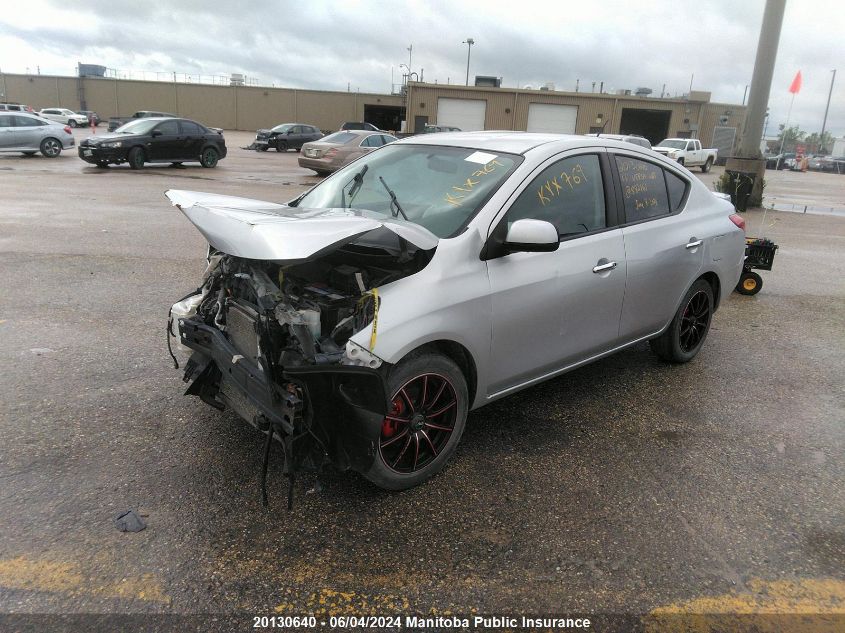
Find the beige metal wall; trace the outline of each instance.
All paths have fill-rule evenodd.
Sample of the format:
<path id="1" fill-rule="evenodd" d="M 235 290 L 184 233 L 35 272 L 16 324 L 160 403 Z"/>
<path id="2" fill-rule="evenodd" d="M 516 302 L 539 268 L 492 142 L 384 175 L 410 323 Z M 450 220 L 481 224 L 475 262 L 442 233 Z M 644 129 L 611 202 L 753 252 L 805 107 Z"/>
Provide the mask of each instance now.
<path id="1" fill-rule="evenodd" d="M 236 87 L 164 82 L 86 78 L 82 82 L 88 109 L 96 111 L 103 119 L 112 116 L 128 116 L 138 110 L 159 110 L 198 120 L 208 125 L 228 129 L 252 130 L 292 121 L 312 124 L 324 130 L 336 130 L 343 121 L 363 121 L 365 105 L 386 106 L 403 106 L 401 96 L 374 94 L 257 87 Z M 75 110 L 80 108 L 76 77 L 35 76 L 0 74 L 0 93 L 4 94 L 3 100 L 25 103 L 37 110 L 48 107 L 64 107 Z"/>
<path id="2" fill-rule="evenodd" d="M 602 126 L 596 120 L 608 121 L 605 127 L 605 133 L 619 133 L 623 108 L 670 111 L 669 134 L 673 136 L 681 132 L 692 131 L 697 124 L 699 129 L 697 136 L 707 145 L 712 140 L 713 128 L 726 111 L 730 112 L 728 126 L 738 126 L 744 120 L 745 110 L 744 106 L 709 103 L 705 101 L 647 98 L 609 94 L 550 92 L 544 91 L 421 84 L 412 82 L 408 92 L 407 119 L 410 131 L 417 131 L 413 129 L 415 116 L 428 116 L 430 123 L 436 123 L 438 98 L 444 97 L 451 98 L 478 99 L 486 101 L 485 130 L 526 130 L 530 103 L 542 103 L 577 106 L 576 134 L 587 134 L 591 127 Z M 691 96 L 696 99 L 709 99 L 709 92 L 697 92 Z"/>

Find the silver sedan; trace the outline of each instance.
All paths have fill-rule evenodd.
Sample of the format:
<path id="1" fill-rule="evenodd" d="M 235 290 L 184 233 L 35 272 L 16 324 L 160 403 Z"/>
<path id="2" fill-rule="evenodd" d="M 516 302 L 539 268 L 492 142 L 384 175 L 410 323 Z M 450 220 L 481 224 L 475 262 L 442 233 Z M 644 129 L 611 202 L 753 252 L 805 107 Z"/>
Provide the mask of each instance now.
<path id="1" fill-rule="evenodd" d="M 743 272 L 744 224 L 729 202 L 710 191 L 683 166 L 638 146 L 605 138 L 501 132 L 419 135 L 385 146 L 351 163 L 287 205 L 195 192 L 171 191 L 166 194 L 209 241 L 208 269 L 199 290 L 172 307 L 170 331 L 178 347 L 191 354 L 185 373 L 189 393 L 218 408 L 230 408 L 267 435 L 283 441 L 287 472 L 329 464 L 359 471 L 380 487 L 396 490 L 419 484 L 443 468 L 461 438 L 469 411 L 645 340 L 659 357 L 674 364 L 691 361 L 703 347 L 715 313 Z"/>
<path id="2" fill-rule="evenodd" d="M 26 155 L 33 155 L 39 151 L 46 157 L 53 158 L 58 157 L 62 150 L 71 148 L 76 144 L 69 126 L 56 123 L 35 115 L 22 112 L 14 113 L 0 113 L 0 152 L 20 152 Z"/>

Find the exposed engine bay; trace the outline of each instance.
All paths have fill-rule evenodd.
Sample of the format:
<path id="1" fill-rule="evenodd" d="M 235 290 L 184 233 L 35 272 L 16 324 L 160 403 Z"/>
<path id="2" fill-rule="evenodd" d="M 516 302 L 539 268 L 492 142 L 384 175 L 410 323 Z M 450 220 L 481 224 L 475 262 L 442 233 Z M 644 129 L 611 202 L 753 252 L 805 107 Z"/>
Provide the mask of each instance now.
<path id="1" fill-rule="evenodd" d="M 380 299 L 378 288 L 419 271 L 429 262 L 434 251 L 417 248 L 393 232 L 381 227 L 316 259 L 295 264 L 233 257 L 209 247 L 208 264 L 201 287 L 172 307 L 168 329 L 168 344 L 173 336 L 179 348 L 190 353 L 183 380 L 191 384 L 185 394 L 195 395 L 218 410 L 231 409 L 267 435 L 262 489 L 266 502 L 266 474 L 272 437 L 281 441 L 285 452 L 285 473 L 292 481 L 297 470 L 319 470 L 327 463 L 365 473 L 375 456 L 380 427 L 387 405 L 383 377 L 388 368 L 371 350 L 375 346 Z M 350 337 L 372 325 L 368 348 L 354 343 Z"/>

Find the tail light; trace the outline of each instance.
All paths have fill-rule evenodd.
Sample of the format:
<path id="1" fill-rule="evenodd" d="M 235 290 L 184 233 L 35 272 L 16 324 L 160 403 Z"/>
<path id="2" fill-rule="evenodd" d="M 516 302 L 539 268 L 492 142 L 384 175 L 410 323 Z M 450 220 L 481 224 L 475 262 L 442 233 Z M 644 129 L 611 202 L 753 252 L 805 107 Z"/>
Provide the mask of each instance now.
<path id="1" fill-rule="evenodd" d="M 72 135 L 72 131 L 70 127 L 71 126 L 66 126 L 65 125 L 64 130 L 67 134 Z"/>
<path id="2" fill-rule="evenodd" d="M 335 156 L 338 152 L 338 148 L 332 148 L 325 152 L 324 157 L 327 158 L 331 158 Z"/>
<path id="3" fill-rule="evenodd" d="M 739 228 L 745 232 L 746 228 L 746 224 L 744 218 L 737 214 L 731 214 L 729 217 L 732 222 Z"/>

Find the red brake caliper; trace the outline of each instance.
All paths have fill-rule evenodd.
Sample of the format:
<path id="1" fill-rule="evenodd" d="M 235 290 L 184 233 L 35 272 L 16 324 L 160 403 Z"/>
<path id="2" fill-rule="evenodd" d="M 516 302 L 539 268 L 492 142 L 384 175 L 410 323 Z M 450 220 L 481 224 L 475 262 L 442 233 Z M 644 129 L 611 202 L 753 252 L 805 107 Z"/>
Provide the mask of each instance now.
<path id="1" fill-rule="evenodd" d="M 388 438 L 393 436 L 396 432 L 398 428 L 398 423 L 385 417 L 383 421 L 382 432 L 383 437 Z M 396 417 L 400 417 L 404 411 L 405 405 L 401 397 L 397 395 L 397 397 L 392 401 L 392 405 L 388 415 Z"/>

